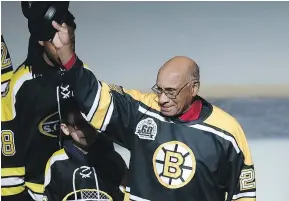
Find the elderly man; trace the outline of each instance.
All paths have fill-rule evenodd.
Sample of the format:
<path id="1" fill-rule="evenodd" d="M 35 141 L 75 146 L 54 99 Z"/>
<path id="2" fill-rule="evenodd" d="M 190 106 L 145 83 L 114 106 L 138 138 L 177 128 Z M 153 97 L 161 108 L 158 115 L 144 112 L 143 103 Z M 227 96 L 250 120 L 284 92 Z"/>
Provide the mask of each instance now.
<path id="1" fill-rule="evenodd" d="M 174 200 L 207 201 L 241 200 L 252 201 L 256 199 L 255 187 L 256 187 L 254 167 L 245 135 L 240 125 L 235 118 L 198 96 L 199 84 L 199 70 L 197 64 L 189 58 L 180 56 L 171 59 L 163 65 L 158 74 L 156 83 L 153 88 L 154 94 L 144 94 L 134 90 L 126 90 L 119 86 L 109 85 L 96 79 L 92 72 L 84 68 L 82 62 L 77 58 L 71 45 L 69 33 L 65 24 L 60 25 L 53 21 L 53 25 L 58 31 L 58 40 L 53 41 L 60 59 L 67 71 L 64 76 L 63 87 L 68 85 L 73 89 L 74 97 L 77 101 L 86 120 L 97 129 L 105 132 L 116 140 L 120 142 L 131 151 L 131 158 L 125 200 L 137 200 L 170 201 Z M 59 93 L 61 98 L 63 93 Z"/>

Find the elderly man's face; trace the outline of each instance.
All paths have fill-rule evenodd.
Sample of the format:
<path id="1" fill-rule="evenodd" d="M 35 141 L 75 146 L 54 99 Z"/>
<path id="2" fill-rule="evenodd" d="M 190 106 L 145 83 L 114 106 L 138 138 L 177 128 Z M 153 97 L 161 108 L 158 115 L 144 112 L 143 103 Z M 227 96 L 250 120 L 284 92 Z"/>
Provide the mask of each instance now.
<path id="1" fill-rule="evenodd" d="M 153 88 L 154 92 L 158 95 L 158 103 L 161 109 L 161 113 L 165 116 L 171 117 L 181 114 L 191 105 L 193 97 L 196 95 L 196 90 L 194 90 L 195 85 L 193 80 L 187 79 L 187 76 L 182 76 L 179 72 L 173 73 L 168 73 L 159 73 L 156 84 Z"/>

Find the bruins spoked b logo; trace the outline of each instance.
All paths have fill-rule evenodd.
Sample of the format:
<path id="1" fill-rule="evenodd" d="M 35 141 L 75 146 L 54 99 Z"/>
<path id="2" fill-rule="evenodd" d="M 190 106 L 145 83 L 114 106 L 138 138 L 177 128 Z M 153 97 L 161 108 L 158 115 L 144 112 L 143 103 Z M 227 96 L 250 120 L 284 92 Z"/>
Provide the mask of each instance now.
<path id="1" fill-rule="evenodd" d="M 196 167 L 196 162 L 194 154 L 190 148 L 185 144 L 181 142 L 177 141 L 172 141 L 160 145 L 156 150 L 154 154 L 153 159 L 154 172 L 159 182 L 164 186 L 171 189 L 175 189 L 180 188 L 184 186 L 190 182 L 193 177 L 195 173 Z"/>

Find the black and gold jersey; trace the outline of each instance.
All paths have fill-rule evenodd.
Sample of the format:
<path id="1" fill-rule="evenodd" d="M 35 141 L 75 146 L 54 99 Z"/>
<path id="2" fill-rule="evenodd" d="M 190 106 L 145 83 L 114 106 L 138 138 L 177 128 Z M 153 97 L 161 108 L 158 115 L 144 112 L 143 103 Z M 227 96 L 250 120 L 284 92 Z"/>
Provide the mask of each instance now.
<path id="1" fill-rule="evenodd" d="M 3 36 L 1 33 L 1 94 L 3 97 L 8 89 L 7 88 L 8 83 L 10 80 L 13 74 L 13 67 L 12 62 L 10 56 L 10 54 Z"/>
<path id="2" fill-rule="evenodd" d="M 254 201 L 256 196 L 256 186 L 254 166 L 244 132 L 237 120 L 219 108 L 211 104 L 200 97 L 203 106 L 200 118 L 196 121 L 186 122 L 162 116 L 157 101 L 157 96 L 153 94 L 144 94 L 134 90 L 127 90 L 115 85 L 111 85 L 96 79 L 94 75 L 90 70 L 84 68 L 82 63 L 78 58 L 72 68 L 65 73 L 63 86 L 70 86 L 86 120 L 94 127 L 106 133 L 131 151 L 130 166 L 127 181 L 125 200 L 158 201 L 162 200 L 171 201 L 180 200 L 201 201 L 219 201 L 230 200 Z"/>
<path id="3" fill-rule="evenodd" d="M 44 180 L 44 172 L 46 163 L 49 158 L 55 151 L 59 150 L 58 142 L 59 126 L 59 117 L 57 105 L 57 95 L 56 90 L 61 78 L 57 70 L 47 66 L 42 67 L 48 71 L 42 76 L 34 77 L 28 66 L 22 65 L 14 73 L 9 83 L 9 87 L 6 95 L 2 97 L 1 110 L 2 115 L 1 124 L 2 128 L 1 133 L 2 153 L 1 160 L 1 177 L 2 181 L 1 186 L 1 195 L 3 200 L 22 200 L 24 201 L 32 199 L 42 201 L 42 197 Z"/>
<path id="4" fill-rule="evenodd" d="M 72 141 L 66 140 L 62 149 L 54 153 L 48 161 L 45 170 L 45 179 L 44 188 L 45 186 L 44 200 L 51 201 L 58 201 L 75 200 L 110 200 L 119 201 L 123 200 L 119 187 L 120 183 L 113 182 L 112 177 L 113 172 L 118 172 L 114 158 L 109 157 L 114 152 L 114 149 L 107 148 L 106 144 L 102 139 L 98 139 L 101 144 L 98 143 L 94 145 L 101 145 L 98 148 L 85 153 L 75 146 Z M 95 155 L 92 161 L 89 155 L 90 154 Z M 103 150 L 100 152 L 101 147 Z"/>

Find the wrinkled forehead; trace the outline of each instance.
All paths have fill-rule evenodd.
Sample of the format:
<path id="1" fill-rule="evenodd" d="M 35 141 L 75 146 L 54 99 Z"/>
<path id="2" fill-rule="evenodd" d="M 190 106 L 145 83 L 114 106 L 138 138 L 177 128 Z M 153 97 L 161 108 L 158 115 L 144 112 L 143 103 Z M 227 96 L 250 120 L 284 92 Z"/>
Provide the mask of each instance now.
<path id="1" fill-rule="evenodd" d="M 170 72 L 160 71 L 157 77 L 156 83 L 158 87 L 165 88 L 169 88 L 176 89 L 182 85 L 186 82 L 186 77 L 179 72 Z"/>

